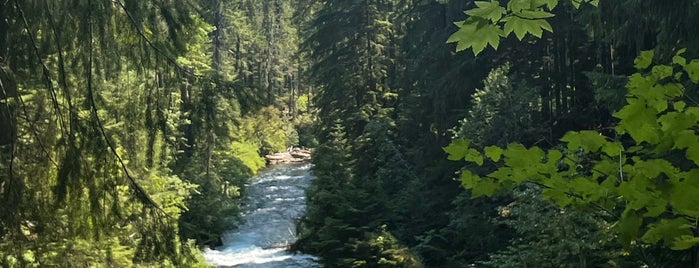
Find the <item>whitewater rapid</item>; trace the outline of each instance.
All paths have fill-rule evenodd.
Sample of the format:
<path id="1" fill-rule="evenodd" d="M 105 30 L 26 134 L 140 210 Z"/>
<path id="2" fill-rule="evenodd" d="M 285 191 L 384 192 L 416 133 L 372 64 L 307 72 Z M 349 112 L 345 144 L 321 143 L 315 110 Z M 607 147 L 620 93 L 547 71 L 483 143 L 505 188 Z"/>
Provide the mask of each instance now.
<path id="1" fill-rule="evenodd" d="M 305 211 L 305 190 L 310 184 L 313 177 L 310 171 L 311 164 L 284 164 L 274 166 L 251 178 L 246 186 L 246 190 L 248 194 L 242 213 L 243 222 L 238 229 L 224 235 L 222 246 L 214 250 L 205 250 L 204 255 L 207 262 L 217 267 L 234 267 L 239 268 L 250 267 L 265 268 L 320 267 L 315 256 L 300 254 L 289 254 L 285 248 L 296 240 L 295 224 Z"/>

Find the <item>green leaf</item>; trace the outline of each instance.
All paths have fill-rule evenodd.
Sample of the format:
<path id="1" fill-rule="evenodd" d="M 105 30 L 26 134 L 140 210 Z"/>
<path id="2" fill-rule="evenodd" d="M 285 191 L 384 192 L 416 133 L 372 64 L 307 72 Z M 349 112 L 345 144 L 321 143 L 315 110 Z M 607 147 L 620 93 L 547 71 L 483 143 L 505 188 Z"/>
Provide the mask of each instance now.
<path id="1" fill-rule="evenodd" d="M 654 92 L 649 92 L 651 88 L 655 85 L 655 80 L 654 80 L 639 73 L 636 73 L 630 76 L 626 86 L 628 89 L 630 94 L 634 96 L 639 97 L 647 98 L 646 96 Z"/>
<path id="2" fill-rule="evenodd" d="M 468 170 L 462 170 L 461 176 L 461 180 L 462 186 L 466 189 L 472 189 L 472 198 L 474 198 L 485 195 L 488 196 L 492 196 L 494 192 L 498 189 L 500 184 L 496 182 L 489 178 L 482 178 Z"/>
<path id="3" fill-rule="evenodd" d="M 662 101 L 666 101 L 667 99 L 679 97 L 684 95 L 683 89 L 684 87 L 682 84 L 678 83 L 665 83 L 667 84 L 662 84 L 662 93 L 667 97 L 661 100 Z"/>
<path id="4" fill-rule="evenodd" d="M 657 144 L 660 138 L 658 133 L 659 127 L 656 122 L 657 118 L 655 109 L 650 109 L 643 101 L 633 98 L 628 98 L 627 101 L 629 103 L 613 115 L 621 120 L 616 128 L 619 133 L 629 133 L 637 143 L 646 142 L 653 144 Z"/>
<path id="5" fill-rule="evenodd" d="M 698 244 L 699 244 L 699 237 L 696 237 L 692 235 L 682 235 L 680 236 L 675 238 L 672 243 L 671 249 L 676 250 L 685 250 L 690 248 Z"/>
<path id="6" fill-rule="evenodd" d="M 697 165 L 699 165 L 699 137 L 695 134 L 694 130 L 683 130 L 674 134 L 674 144 L 673 149 L 682 149 L 686 148 L 685 156 Z"/>
<path id="7" fill-rule="evenodd" d="M 472 38 L 474 54 L 478 54 L 485 49 L 486 45 L 490 45 L 494 49 L 498 48 L 501 36 L 503 36 L 502 29 L 494 25 L 487 25 L 482 28 L 478 29 L 478 30 L 475 34 L 476 38 Z"/>
<path id="8" fill-rule="evenodd" d="M 543 174 L 538 171 L 547 170 L 551 170 L 555 168 L 552 164 L 547 165 L 541 162 L 544 160 L 545 156 L 544 152 L 538 147 L 533 147 L 529 149 L 518 143 L 512 143 L 503 151 L 504 161 L 505 165 L 512 168 L 511 176 L 507 178 L 516 183 L 520 183 L 527 179 L 533 180 L 542 179 Z"/>
<path id="9" fill-rule="evenodd" d="M 470 16 L 474 16 L 479 17 L 490 20 L 491 22 L 495 22 L 499 21 L 506 12 L 506 9 L 500 5 L 498 1 L 493 0 L 489 2 L 487 1 L 476 1 L 475 3 L 477 7 L 467 11 L 465 13 Z"/>
<path id="10" fill-rule="evenodd" d="M 505 162 L 507 166 L 519 168 L 525 168 L 532 167 L 540 163 L 544 156 L 543 152 L 540 148 L 536 147 L 532 147 L 531 149 L 527 149 L 524 145 L 517 143 L 511 143 L 503 153 L 505 157 Z"/>
<path id="11" fill-rule="evenodd" d="M 668 77 L 672 76 L 673 72 L 673 70 L 671 66 L 663 65 L 654 65 L 652 69 L 651 73 L 657 77 L 659 79 L 667 78 Z"/>
<path id="12" fill-rule="evenodd" d="M 465 160 L 470 162 L 474 162 L 480 166 L 483 164 L 483 157 L 480 152 L 472 148 L 469 148 L 465 156 Z"/>
<path id="13" fill-rule="evenodd" d="M 658 118 L 658 122 L 660 123 L 662 131 L 672 133 L 681 131 L 687 129 L 696 124 L 696 119 L 686 113 L 678 112 L 669 112 L 663 115 Z"/>
<path id="14" fill-rule="evenodd" d="M 678 50 L 674 57 L 673 55 L 672 61 L 673 63 L 681 66 L 684 68 L 687 63 L 687 62 L 686 58 L 681 55 L 686 52 L 686 48 L 681 48 L 683 49 Z"/>
<path id="15" fill-rule="evenodd" d="M 468 152 L 470 141 L 466 139 L 458 138 L 460 139 L 455 139 L 447 146 L 442 149 L 448 154 L 448 159 L 456 161 L 466 158 L 465 157 Z"/>
<path id="16" fill-rule="evenodd" d="M 572 0 L 572 2 L 571 2 L 576 9 L 579 9 L 582 3 L 587 3 L 595 7 L 597 7 L 599 3 L 599 0 Z"/>
<path id="17" fill-rule="evenodd" d="M 558 150 L 552 149 L 548 151 L 548 156 L 547 156 L 549 164 L 550 163 L 555 163 L 560 160 L 563 156 L 563 154 Z"/>
<path id="18" fill-rule="evenodd" d="M 646 207 L 647 212 L 642 216 L 646 217 L 656 217 L 667 211 L 667 208 L 668 202 L 661 198 L 653 198 L 655 199 L 651 199 L 649 203 Z"/>
<path id="19" fill-rule="evenodd" d="M 674 103 L 673 104 L 673 108 L 677 111 L 681 112 L 684 111 L 685 107 L 686 107 L 686 103 L 683 101 L 678 101 Z"/>
<path id="20" fill-rule="evenodd" d="M 699 107 L 693 106 L 689 107 L 687 107 L 685 112 L 691 115 L 699 121 Z"/>
<path id="21" fill-rule="evenodd" d="M 694 169 L 683 173 L 681 181 L 676 182 L 670 192 L 670 203 L 672 206 L 674 212 L 677 213 L 693 217 L 699 217 L 699 193 L 699 180 L 697 180 L 699 173 L 699 169 Z"/>
<path id="22" fill-rule="evenodd" d="M 565 134 L 561 141 L 568 143 L 568 149 L 572 151 L 582 148 L 584 150 L 590 152 L 596 152 L 606 144 L 608 143 L 605 137 L 595 131 L 591 130 L 585 130 L 577 132 L 569 132 Z"/>
<path id="23" fill-rule="evenodd" d="M 472 189 L 481 178 L 470 171 L 468 170 L 462 170 L 461 173 L 460 178 L 462 185 L 465 189 Z"/>
<path id="24" fill-rule="evenodd" d="M 595 7 L 598 5 L 599 5 L 599 0 L 572 0 L 571 3 L 575 9 L 579 9 L 581 4 L 583 3 L 587 3 Z"/>
<path id="25" fill-rule="evenodd" d="M 559 1 L 557 0 L 534 0 L 533 3 L 533 7 L 540 7 L 544 5 L 546 5 L 549 10 L 553 10 L 558 4 Z"/>
<path id="26" fill-rule="evenodd" d="M 498 188 L 499 184 L 489 179 L 480 179 L 477 184 L 472 190 L 472 198 L 474 198 L 482 196 L 492 196 L 494 193 Z"/>
<path id="27" fill-rule="evenodd" d="M 684 57 L 677 55 L 675 56 L 673 56 L 672 61 L 674 64 L 677 64 L 684 67 L 687 63 L 686 59 Z"/>
<path id="28" fill-rule="evenodd" d="M 693 83 L 699 83 L 699 60 L 695 59 L 690 62 L 690 63 L 685 65 L 684 67 L 686 72 L 687 72 L 690 79 Z"/>
<path id="29" fill-rule="evenodd" d="M 637 239 L 640 227 L 642 224 L 642 219 L 636 212 L 632 210 L 627 208 L 622 214 L 622 216 L 616 224 L 615 229 L 619 232 L 619 236 L 621 243 L 624 247 L 629 247 L 633 241 Z"/>
<path id="30" fill-rule="evenodd" d="M 623 146 L 620 142 L 616 141 L 614 142 L 608 142 L 603 145 L 602 150 L 604 153 L 611 157 L 616 157 L 621 155 L 624 150 Z"/>
<path id="31" fill-rule="evenodd" d="M 457 23 L 460 29 L 448 38 L 447 43 L 457 42 L 456 52 L 461 51 L 472 47 L 474 54 L 477 55 L 484 50 L 487 45 L 489 45 L 495 49 L 499 46 L 500 37 L 504 35 L 502 29 L 495 25 L 491 24 L 482 18 L 471 17 L 464 21 Z"/>
<path id="32" fill-rule="evenodd" d="M 594 176 L 599 177 L 603 177 L 610 176 L 610 177 L 618 175 L 619 171 L 619 166 L 618 159 L 606 158 L 604 158 L 603 161 L 596 162 L 594 166 L 593 172 Z"/>
<path id="33" fill-rule="evenodd" d="M 634 67 L 639 70 L 645 69 L 651 65 L 654 55 L 654 51 L 652 50 L 647 50 L 645 51 L 641 51 L 641 53 L 634 61 Z"/>
<path id="34" fill-rule="evenodd" d="M 656 243 L 660 241 L 660 240 L 664 240 L 667 245 L 672 245 L 677 239 L 681 237 L 692 236 L 691 228 L 692 224 L 687 220 L 683 218 L 675 218 L 673 219 L 662 219 L 655 223 L 649 225 L 648 230 L 642 237 L 643 240 L 650 243 Z"/>
<path id="35" fill-rule="evenodd" d="M 699 144 L 694 144 L 694 145 L 687 148 L 686 155 L 689 160 L 693 161 L 695 165 L 699 165 Z"/>
<path id="36" fill-rule="evenodd" d="M 474 35 L 477 29 L 478 24 L 482 22 L 482 18 L 481 20 L 471 17 L 463 21 L 460 21 L 453 23 L 460 28 L 447 39 L 447 43 L 457 43 L 456 51 L 458 52 L 466 49 L 472 46 L 469 40 L 473 34 Z"/>
<path id="37" fill-rule="evenodd" d="M 571 2 L 575 9 L 579 9 L 582 2 L 582 0 L 572 0 Z"/>
<path id="38" fill-rule="evenodd" d="M 599 196 L 604 195 L 605 189 L 599 186 L 599 184 L 595 181 L 593 181 L 588 178 L 579 177 L 574 179 L 570 183 L 570 185 L 575 192 L 580 194 L 584 198 L 588 198 L 591 196 L 595 195 Z"/>
<path id="39" fill-rule="evenodd" d="M 546 20 L 542 19 L 536 19 L 534 20 L 522 18 L 515 16 L 509 16 L 507 20 L 504 25 L 504 34 L 508 35 L 513 32 L 514 32 L 517 38 L 521 41 L 527 33 L 531 34 L 537 37 L 541 38 L 544 30 L 552 32 L 552 27 Z"/>
<path id="40" fill-rule="evenodd" d="M 485 148 L 485 155 L 489 158 L 495 162 L 498 162 L 501 158 L 503 150 L 500 147 L 496 146 L 489 146 Z"/>
<path id="41" fill-rule="evenodd" d="M 495 171 L 487 175 L 488 177 L 496 179 L 500 181 L 519 181 L 515 179 L 514 178 L 513 169 L 509 167 L 500 167 Z"/>
<path id="42" fill-rule="evenodd" d="M 532 0 L 510 0 L 507 5 L 507 9 L 513 12 L 519 12 L 526 9 L 530 9 L 534 8 L 531 6 L 536 5 L 536 1 L 532 2 Z M 544 4 L 539 4 L 542 5 Z"/>
<path id="43" fill-rule="evenodd" d="M 676 149 L 681 149 L 688 148 L 694 146 L 696 145 L 694 144 L 699 144 L 699 140 L 697 136 L 694 132 L 693 130 L 684 130 L 677 132 L 674 136 L 675 144 L 673 148 Z"/>
<path id="44" fill-rule="evenodd" d="M 660 174 L 664 174 L 668 177 L 672 178 L 678 175 L 678 168 L 673 165 L 668 161 L 664 159 L 659 159 L 637 160 L 634 159 L 635 163 L 633 164 L 633 168 L 639 177 L 652 179 L 657 178 Z M 648 189 L 649 187 L 642 185 L 638 185 L 643 189 Z"/>
<path id="45" fill-rule="evenodd" d="M 635 179 L 628 181 L 622 182 L 618 188 L 618 192 L 624 199 L 628 201 L 627 208 L 635 210 L 639 210 L 645 207 L 650 201 L 653 197 L 649 194 L 651 193 L 645 188 L 650 186 L 648 180 L 640 178 L 641 179 Z"/>
<path id="46" fill-rule="evenodd" d="M 520 12 L 514 12 L 514 15 L 522 18 L 529 19 L 543 19 L 553 17 L 555 15 L 549 12 L 538 10 L 523 10 Z"/>
<path id="47" fill-rule="evenodd" d="M 568 195 L 565 190 L 563 190 L 560 188 L 548 188 L 542 190 L 542 197 L 545 199 L 551 200 L 561 207 L 565 207 L 573 202 L 573 198 Z"/>

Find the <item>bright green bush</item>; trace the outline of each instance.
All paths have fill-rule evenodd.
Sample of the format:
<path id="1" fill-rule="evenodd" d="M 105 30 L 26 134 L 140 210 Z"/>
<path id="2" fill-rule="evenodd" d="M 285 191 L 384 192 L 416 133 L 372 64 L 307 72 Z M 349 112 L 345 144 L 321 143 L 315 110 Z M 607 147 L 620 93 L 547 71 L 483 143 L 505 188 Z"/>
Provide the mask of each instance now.
<path id="1" fill-rule="evenodd" d="M 238 142 L 233 142 L 231 146 L 231 150 L 233 155 L 236 159 L 240 160 L 245 167 L 249 168 L 252 173 L 257 173 L 257 171 L 265 166 L 265 162 L 263 158 L 259 155 L 257 147 L 253 144 Z"/>
<path id="2" fill-rule="evenodd" d="M 236 127 L 234 135 L 237 141 L 250 144 L 257 146 L 261 154 L 268 154 L 285 150 L 290 144 L 287 144 L 288 140 L 288 134 L 285 130 L 285 123 L 281 115 L 281 111 L 273 106 L 267 106 L 241 119 L 239 126 Z"/>

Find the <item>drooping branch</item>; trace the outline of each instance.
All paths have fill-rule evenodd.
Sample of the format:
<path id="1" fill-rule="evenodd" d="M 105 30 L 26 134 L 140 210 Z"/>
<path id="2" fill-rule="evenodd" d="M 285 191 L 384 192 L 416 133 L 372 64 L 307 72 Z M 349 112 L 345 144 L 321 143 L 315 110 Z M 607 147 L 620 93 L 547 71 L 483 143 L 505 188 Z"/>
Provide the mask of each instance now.
<path id="1" fill-rule="evenodd" d="M 68 111 L 71 117 L 75 115 L 73 110 L 71 95 L 69 89 L 67 81 L 67 73 L 65 67 L 64 52 L 62 44 L 59 37 L 59 31 L 57 30 L 55 21 L 47 0 L 44 0 L 44 4 L 47 14 L 48 19 L 53 33 L 56 45 L 58 58 L 58 63 L 60 78 L 59 82 L 62 88 L 68 107 Z M 68 138 L 72 138 L 72 126 L 70 130 L 71 134 Z"/>
<path id="2" fill-rule="evenodd" d="M 131 173 L 108 136 L 105 131 L 97 110 L 94 97 L 93 84 L 93 70 L 92 72 L 93 64 L 93 31 L 92 18 L 88 18 L 89 39 L 88 42 L 88 66 L 86 66 L 87 84 L 87 95 L 92 115 L 95 119 L 98 128 L 111 153 L 115 156 L 123 170 L 125 175 L 129 181 L 137 197 L 143 204 L 157 209 L 167 215 L 162 208 L 158 205 L 135 179 Z"/>
<path id="3" fill-rule="evenodd" d="M 146 36 L 136 20 L 125 5 L 124 3 L 118 0 L 112 0 L 112 2 L 118 5 L 125 13 L 136 30 L 138 34 L 146 43 L 150 47 L 165 58 L 168 62 L 172 64 L 179 70 L 186 74 L 193 76 L 197 76 L 193 71 L 183 67 L 173 58 L 157 46 Z"/>
<path id="4" fill-rule="evenodd" d="M 42 73 L 47 87 L 51 96 L 52 102 L 55 110 L 59 119 L 64 136 L 66 133 L 66 124 L 61 112 L 59 104 L 57 99 L 57 95 L 53 86 L 53 83 L 48 66 L 44 62 L 41 56 L 35 37 L 33 36 L 24 12 L 18 0 L 14 0 L 15 7 L 16 7 L 21 17 L 26 31 L 34 50 L 35 55 L 40 63 L 42 67 Z"/>

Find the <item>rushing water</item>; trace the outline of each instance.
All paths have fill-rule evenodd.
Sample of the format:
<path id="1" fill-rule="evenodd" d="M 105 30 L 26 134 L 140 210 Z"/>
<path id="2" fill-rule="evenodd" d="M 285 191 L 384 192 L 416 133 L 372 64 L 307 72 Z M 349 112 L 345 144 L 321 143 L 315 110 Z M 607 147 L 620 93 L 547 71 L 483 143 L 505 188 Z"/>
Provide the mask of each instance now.
<path id="1" fill-rule="evenodd" d="M 286 252 L 286 246 L 295 241 L 295 220 L 302 216 L 305 210 L 305 189 L 313 178 L 309 170 L 311 164 L 286 164 L 275 166 L 261 173 L 249 181 L 246 189 L 248 196 L 243 212 L 244 223 L 236 230 L 224 236 L 223 241 L 224 245 L 214 250 L 205 250 L 205 257 L 207 262 L 218 267 L 258 267 L 262 268 L 313 267 L 321 267 L 317 263 L 317 258 L 313 256 L 300 254 L 295 255 Z"/>

